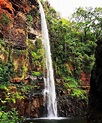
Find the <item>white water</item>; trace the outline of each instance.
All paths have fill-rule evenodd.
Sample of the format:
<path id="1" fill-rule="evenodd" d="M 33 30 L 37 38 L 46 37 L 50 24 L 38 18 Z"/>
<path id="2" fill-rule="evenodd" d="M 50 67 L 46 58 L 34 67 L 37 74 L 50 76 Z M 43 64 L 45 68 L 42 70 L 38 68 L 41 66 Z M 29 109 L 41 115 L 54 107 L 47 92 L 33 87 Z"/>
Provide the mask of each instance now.
<path id="1" fill-rule="evenodd" d="M 44 12 L 41 2 L 38 0 L 39 6 L 40 7 L 41 21 L 42 37 L 42 43 L 44 47 L 45 51 L 46 59 L 46 67 L 47 73 L 46 78 L 44 84 L 45 84 L 44 95 L 45 99 L 46 97 L 47 105 L 47 110 L 48 112 L 47 117 L 52 118 L 57 117 L 57 104 L 56 99 L 55 86 L 54 77 L 52 64 L 51 53 L 50 48 L 50 44 L 49 39 L 47 26 Z"/>

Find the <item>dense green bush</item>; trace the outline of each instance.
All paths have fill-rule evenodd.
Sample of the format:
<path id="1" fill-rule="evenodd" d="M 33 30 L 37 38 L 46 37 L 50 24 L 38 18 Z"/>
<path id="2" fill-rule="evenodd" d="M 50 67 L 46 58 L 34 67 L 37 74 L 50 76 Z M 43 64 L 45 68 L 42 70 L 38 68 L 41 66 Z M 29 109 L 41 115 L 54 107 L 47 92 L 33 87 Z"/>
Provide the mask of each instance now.
<path id="1" fill-rule="evenodd" d="M 78 8 L 76 11 L 73 15 L 71 19 L 72 20 L 67 20 L 57 15 L 59 14 L 55 12 L 53 8 L 51 8 L 49 4 L 47 2 L 45 6 L 44 4 L 45 13 L 46 11 L 46 16 L 48 27 L 52 54 L 53 64 L 55 71 L 54 71 L 56 76 L 63 79 L 68 77 L 71 78 L 71 82 L 70 83 L 66 81 L 65 82 L 66 86 L 72 88 L 73 88 L 73 86 L 76 82 L 77 85 L 75 89 L 73 89 L 73 94 L 71 95 L 75 96 L 76 95 L 77 97 L 83 93 L 80 89 L 79 87 L 80 85 L 79 81 L 81 81 L 80 79 L 80 75 L 82 71 L 87 74 L 90 74 L 95 60 L 94 54 L 96 45 L 96 40 L 100 38 L 101 32 L 102 32 L 100 27 L 98 26 L 102 23 L 98 20 L 102 20 L 100 18 L 101 16 L 102 8 L 98 9 L 86 8 L 88 9 Z M 96 25 L 95 21 L 99 22 Z M 75 78 L 75 81 L 73 81 L 73 78 Z M 49 8 L 50 8 L 52 9 L 48 9 Z M 97 33 L 98 30 L 98 35 Z M 78 96 L 77 94 L 78 92 Z"/>
<path id="2" fill-rule="evenodd" d="M 74 79 L 74 78 L 69 77 L 65 77 L 64 79 L 65 81 L 64 85 L 66 88 L 66 89 L 70 90 L 70 94 L 72 97 L 83 98 L 81 99 L 86 99 L 86 95 L 84 90 L 83 90 L 79 87 L 80 83 L 81 82 L 77 82 L 79 81 Z"/>
<path id="3" fill-rule="evenodd" d="M 51 50 L 53 55 L 52 56 L 55 66 L 57 65 L 58 70 L 57 71 L 56 69 L 57 73 L 61 73 L 66 74 L 66 71 L 68 75 L 68 70 L 63 70 L 66 69 L 66 63 L 70 64 L 70 62 L 75 70 L 74 73 L 72 70 L 72 74 L 76 77 L 78 78 L 81 70 L 87 72 L 87 73 L 91 71 L 92 67 L 92 66 L 94 63 L 94 53 L 96 45 L 95 43 L 95 39 L 90 29 L 88 32 L 88 34 L 90 33 L 90 35 L 87 35 L 86 40 L 87 38 L 86 42 L 83 42 L 83 38 L 82 40 L 83 36 L 84 38 L 82 30 L 80 28 L 80 24 L 73 21 L 69 21 L 65 19 L 61 18 L 58 19 L 57 13 L 55 18 L 54 18 L 49 15 L 45 15 L 48 17 L 46 17 L 48 22 L 49 32 L 51 44 Z M 48 10 L 51 11 L 48 13 L 52 14 L 52 11 Z M 59 70 L 64 72 L 58 72 Z M 86 67 L 86 63 L 87 65 L 89 67 Z"/>
<path id="4" fill-rule="evenodd" d="M 6 107 L 4 107 L 4 106 L 0 108 L 0 123 L 19 123 L 17 122 L 22 123 L 24 119 L 24 117 L 19 118 L 18 116 L 18 112 L 14 109 L 13 109 L 9 111 L 4 111 Z"/>
<path id="5" fill-rule="evenodd" d="M 10 80 L 10 79 L 14 74 L 14 67 L 12 63 L 12 62 L 3 63 L 1 59 L 0 60 L 0 83 L 5 84 L 9 84 Z"/>
<path id="6" fill-rule="evenodd" d="M 33 19 L 33 18 L 29 13 L 27 16 L 27 23 L 30 27 Z"/>

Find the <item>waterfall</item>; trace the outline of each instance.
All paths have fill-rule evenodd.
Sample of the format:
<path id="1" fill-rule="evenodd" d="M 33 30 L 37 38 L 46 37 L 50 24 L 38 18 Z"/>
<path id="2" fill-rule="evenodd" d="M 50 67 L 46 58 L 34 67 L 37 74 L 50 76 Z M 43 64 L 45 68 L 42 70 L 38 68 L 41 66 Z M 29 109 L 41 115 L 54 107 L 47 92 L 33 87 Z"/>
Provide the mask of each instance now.
<path id="1" fill-rule="evenodd" d="M 45 87 L 44 92 L 44 97 L 46 98 L 47 104 L 47 110 L 48 114 L 47 112 L 47 117 L 52 118 L 57 117 L 57 105 L 56 96 L 55 87 L 54 76 L 52 64 L 51 53 L 50 48 L 50 44 L 49 39 L 47 26 L 44 12 L 41 2 L 38 0 L 39 6 L 40 7 L 41 21 L 42 37 L 42 42 L 45 52 L 46 62 L 46 66 L 47 74 L 45 79 L 44 80 Z"/>

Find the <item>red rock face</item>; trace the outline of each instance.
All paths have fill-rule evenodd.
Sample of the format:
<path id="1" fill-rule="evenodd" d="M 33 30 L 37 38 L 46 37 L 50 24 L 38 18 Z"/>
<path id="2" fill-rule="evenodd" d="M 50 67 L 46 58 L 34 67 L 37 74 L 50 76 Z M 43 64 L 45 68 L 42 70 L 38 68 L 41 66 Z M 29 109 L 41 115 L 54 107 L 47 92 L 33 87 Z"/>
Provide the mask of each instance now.
<path id="1" fill-rule="evenodd" d="M 2 15 L 2 14 L 6 14 L 6 15 L 11 21 L 14 17 L 14 8 L 12 7 L 12 3 L 7 0 L 0 0 L 0 19 Z"/>
<path id="2" fill-rule="evenodd" d="M 86 73 L 82 71 L 80 75 L 81 84 L 81 88 L 86 91 L 87 95 L 89 93 L 90 85 L 90 73 Z"/>
<path id="3" fill-rule="evenodd" d="M 90 80 L 90 74 L 88 73 L 86 73 L 82 71 L 80 77 L 80 78 L 82 82 L 82 86 L 89 86 Z"/>
<path id="4" fill-rule="evenodd" d="M 23 79 L 27 76 L 28 73 L 27 72 L 29 68 L 30 64 L 28 56 L 29 57 L 30 57 L 28 53 L 28 44 L 26 39 L 27 39 L 28 32 L 27 31 L 27 16 L 28 12 L 30 14 L 31 9 L 33 12 L 35 5 L 36 4 L 30 5 L 32 4 L 28 1 L 27 3 L 27 0 L 0 0 L 0 38 L 6 45 L 6 46 L 2 48 L 8 52 L 9 52 L 10 58 L 12 61 L 14 65 L 14 69 L 16 72 L 16 73 L 12 79 L 11 77 L 11 82 L 14 83 L 21 83 Z M 38 95 L 35 94 L 33 98 L 33 94 L 29 103 L 29 95 L 27 92 L 27 95 L 25 99 L 18 99 L 17 98 L 16 103 L 10 102 L 7 104 L 9 108 L 16 108 L 18 111 L 19 116 L 23 115 L 27 117 L 31 116 L 33 117 L 37 117 L 41 114 L 39 114 L 40 107 L 43 107 L 42 94 L 40 99 L 40 94 Z M 2 52 L 0 52 L 0 58 L 1 58 L 3 62 L 8 62 L 7 55 L 6 55 Z M 14 93 L 18 92 L 17 88 L 12 86 L 8 88 L 8 90 L 11 94 Z M 1 89 L 0 92 L 1 92 L 0 97 L 3 99 L 7 98 L 6 97 L 6 92 L 3 92 Z M 39 71 L 40 71 L 41 68 L 40 67 L 36 69 Z M 9 48 L 11 50 L 5 49 L 9 47 Z M 32 2 L 36 3 L 35 0 Z M 35 13 L 36 15 L 36 11 L 37 11 L 36 9 Z M 30 80 L 27 81 L 30 82 Z M 21 93 L 23 93 L 22 90 Z M 33 15 L 34 17 L 34 12 Z M 24 74 L 19 74 L 22 73 Z M 0 104 L 1 106 L 1 101 Z M 35 20 L 34 22 L 36 22 Z M 36 20 L 36 17 L 35 18 Z M 35 23 L 34 24 L 35 26 Z M 31 67 L 32 69 L 32 66 Z"/>
<path id="5" fill-rule="evenodd" d="M 27 13 L 29 13 L 33 8 L 34 10 L 34 4 L 33 6 L 25 0 L 0 0 L 0 35 L 4 35 L 3 36 L 3 38 L 9 39 L 14 42 L 16 42 L 16 45 L 18 42 L 18 45 L 22 45 L 22 43 L 24 44 L 26 32 L 26 30 L 25 30 L 27 26 L 26 23 L 26 17 Z M 5 21 L 9 20 L 8 21 L 10 22 L 3 22 Z M 19 42 L 16 41 L 18 40 Z M 26 47 L 25 45 L 24 48 Z M 5 17 L 3 17 L 4 15 Z M 6 19 L 4 18 L 6 17 Z M 1 36 L 0 37 L 1 39 Z"/>
<path id="6" fill-rule="evenodd" d="M 1 39 L 5 42 L 6 46 L 6 47 L 2 47 L 6 50 L 8 50 L 5 48 L 9 46 L 12 48 L 11 51 L 10 58 L 11 58 L 13 63 L 15 67 L 15 69 L 18 73 L 23 72 L 19 68 L 23 67 L 22 68 L 26 67 L 26 69 L 29 63 L 29 61 L 24 59 L 27 59 L 28 55 L 27 57 L 26 52 L 21 52 L 27 49 L 27 42 L 26 40 L 28 31 L 27 33 L 27 14 L 33 9 L 34 11 L 34 5 L 32 6 L 29 0 L 27 3 L 27 0 L 0 0 L 0 39 Z M 19 78 L 18 74 L 13 78 L 12 77 L 11 82 L 20 83 L 21 79 Z M 6 60 L 7 62 L 7 55 L 6 55 L 2 53 L 1 52 L 0 57 L 4 63 Z M 20 50 L 20 54 L 18 56 L 17 51 L 19 52 Z M 19 67 L 20 65 L 21 67 Z M 34 1 L 35 3 L 35 0 Z"/>
<path id="7" fill-rule="evenodd" d="M 1 37 L 9 40 L 11 40 L 7 42 L 14 45 L 12 46 L 17 49 L 25 49 L 26 47 L 26 42 L 25 44 L 26 38 L 26 27 L 27 29 L 26 18 L 25 13 L 27 13 L 33 8 L 29 6 L 31 5 L 27 3 L 26 0 L 16 0 L 18 1 L 14 0 L 0 0 L 0 31 Z"/>
<path id="8" fill-rule="evenodd" d="M 6 11 L 7 11 L 12 14 L 17 10 L 27 13 L 32 9 L 28 4 L 26 1 L 27 0 L 21 0 L 23 1 L 19 0 L 15 1 L 17 0 L 0 0 L 0 8 Z"/>
<path id="9" fill-rule="evenodd" d="M 11 2 L 10 2 L 7 0 L 0 0 L 0 7 L 5 10 L 12 14 L 14 13 L 14 10 L 12 6 Z"/>

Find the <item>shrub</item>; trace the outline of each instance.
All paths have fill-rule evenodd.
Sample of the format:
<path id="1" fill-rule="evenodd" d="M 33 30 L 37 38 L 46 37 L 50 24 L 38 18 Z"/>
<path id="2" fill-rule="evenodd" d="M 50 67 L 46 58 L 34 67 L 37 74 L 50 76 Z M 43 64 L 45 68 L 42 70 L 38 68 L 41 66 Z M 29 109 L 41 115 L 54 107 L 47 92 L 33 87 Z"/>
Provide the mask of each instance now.
<path id="1" fill-rule="evenodd" d="M 18 112 L 14 109 L 10 110 L 12 111 L 6 111 L 0 110 L 0 123 L 17 123 L 19 119 L 18 116 Z"/>
<path id="2" fill-rule="evenodd" d="M 9 84 L 10 80 L 10 79 L 14 74 L 14 67 L 12 63 L 13 62 L 2 63 L 2 60 L 0 58 L 0 83 L 4 84 L 6 84 L 4 83 Z"/>
<path id="3" fill-rule="evenodd" d="M 34 18 L 30 15 L 27 15 L 27 24 L 30 26 L 33 19 Z"/>

